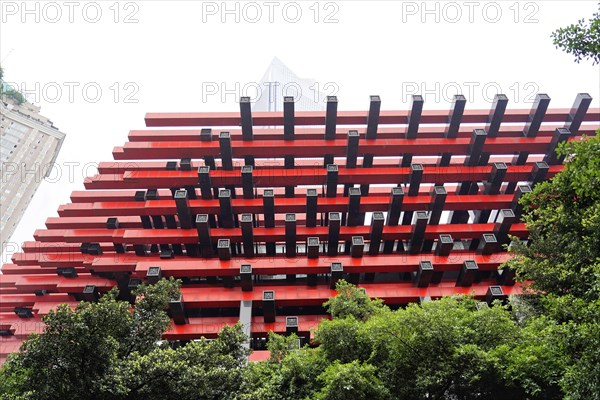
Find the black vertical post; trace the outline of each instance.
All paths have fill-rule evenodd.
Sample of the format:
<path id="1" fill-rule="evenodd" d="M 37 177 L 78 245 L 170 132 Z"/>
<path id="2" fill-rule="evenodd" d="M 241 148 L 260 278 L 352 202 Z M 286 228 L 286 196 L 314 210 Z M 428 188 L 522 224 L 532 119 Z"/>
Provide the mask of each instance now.
<path id="1" fill-rule="evenodd" d="M 499 129 L 507 107 L 508 99 L 506 95 L 502 94 L 496 94 L 493 101 L 493 104 L 488 117 L 488 121 L 485 129 L 489 137 L 497 137 L 499 133 Z M 490 153 L 487 152 L 483 152 L 480 157 L 479 161 L 479 165 L 485 165 L 489 162 Z"/>
<path id="2" fill-rule="evenodd" d="M 212 130 L 211 128 L 202 128 L 201 130 L 200 137 L 200 141 L 203 142 L 212 142 L 213 139 Z M 216 169 L 215 158 L 214 156 L 205 156 L 204 159 L 205 165 L 210 167 L 212 170 Z"/>
<path id="3" fill-rule="evenodd" d="M 357 165 L 357 160 L 359 144 L 359 134 L 357 130 L 350 130 L 348 133 L 347 149 L 346 156 L 346 168 L 355 168 Z"/>
<path id="4" fill-rule="evenodd" d="M 210 166 L 199 166 L 198 171 L 198 178 L 200 190 L 202 199 L 208 200 L 213 198 L 211 189 L 212 189 L 210 174 Z"/>
<path id="5" fill-rule="evenodd" d="M 536 137 L 548 107 L 550 101 L 550 97 L 546 94 L 540 94 L 542 93 L 536 95 L 536 98 L 533 105 L 528 118 L 524 131 L 524 137 Z"/>
<path id="6" fill-rule="evenodd" d="M 554 165 L 561 164 L 564 160 L 565 156 L 563 155 L 559 156 L 556 152 L 559 144 L 563 142 L 567 141 L 571 134 L 569 130 L 565 128 L 556 128 L 554 133 L 550 144 L 546 152 L 544 159 L 545 162 L 550 165 Z"/>
<path id="7" fill-rule="evenodd" d="M 295 103 L 294 98 L 290 96 L 285 96 L 283 104 L 284 110 L 284 141 L 291 141 L 295 139 L 295 121 L 294 111 Z M 294 156 L 290 155 L 284 155 L 284 165 L 286 169 L 290 169 L 294 168 Z M 294 197 L 294 186 L 293 185 L 289 186 L 285 186 L 285 196 L 289 198 Z"/>
<path id="8" fill-rule="evenodd" d="M 217 247 L 219 259 L 223 261 L 226 261 L 231 260 L 232 256 L 230 239 L 219 239 L 217 243 Z"/>
<path id="9" fill-rule="evenodd" d="M 319 256 L 319 249 L 320 245 L 318 237 L 309 237 L 306 242 L 307 254 L 307 258 L 312 259 L 317 259 Z M 318 274 L 307 274 L 307 284 L 310 286 L 316 286 L 318 282 Z"/>
<path id="10" fill-rule="evenodd" d="M 380 97 L 375 95 L 376 96 L 370 96 L 370 104 L 369 113 L 367 119 L 367 128 L 365 138 L 367 140 L 372 140 L 376 139 L 377 135 L 377 131 L 379 122 L 379 117 L 381 102 Z M 372 167 L 374 158 L 373 154 L 364 154 L 362 164 L 363 168 L 368 168 Z M 368 195 L 369 191 L 369 184 L 361 184 L 361 190 L 364 195 Z"/>
<path id="11" fill-rule="evenodd" d="M 197 214 L 196 217 L 196 227 L 198 234 L 200 245 L 201 252 L 202 256 L 207 257 L 211 257 L 214 255 L 214 251 L 210 233 L 209 216 L 206 214 Z"/>
<path id="12" fill-rule="evenodd" d="M 542 182 L 545 178 L 548 172 L 549 168 L 548 164 L 544 161 L 539 162 L 535 162 L 533 166 L 532 171 L 529 177 L 528 181 L 531 187 L 533 187 L 538 183 Z"/>
<path id="13" fill-rule="evenodd" d="M 428 212 L 424 211 L 416 211 L 416 220 L 414 225 L 412 225 L 410 242 L 409 249 L 409 254 L 416 254 L 420 252 L 423 241 L 428 220 Z"/>
<path id="14" fill-rule="evenodd" d="M 382 237 L 384 222 L 385 218 L 383 212 L 373 212 L 372 217 L 370 235 L 369 251 L 369 255 L 377 255 L 379 254 Z"/>
<path id="15" fill-rule="evenodd" d="M 334 140 L 335 138 L 337 119 L 337 111 L 338 101 L 336 96 L 327 96 L 326 116 L 325 123 L 325 140 Z M 324 165 L 326 166 L 330 164 L 333 164 L 334 158 L 332 154 L 326 154 L 324 158 Z"/>
<path id="16" fill-rule="evenodd" d="M 460 125 L 463 115 L 466 103 L 466 99 L 463 94 L 454 95 L 450 112 L 448 123 L 448 127 L 445 133 L 445 138 L 455 138 L 457 137 Z"/>
<path id="17" fill-rule="evenodd" d="M 250 97 L 240 97 L 240 111 L 242 130 L 242 139 L 245 141 L 249 141 L 253 140 L 253 124 L 251 112 L 251 106 Z M 254 156 L 245 156 L 245 164 L 253 166 L 254 164 Z"/>
<path id="18" fill-rule="evenodd" d="M 477 263 L 473 260 L 467 260 L 463 262 L 463 265 L 460 271 L 456 282 L 456 286 L 471 286 L 477 278 L 479 269 Z"/>
<path id="19" fill-rule="evenodd" d="M 231 201 L 231 191 L 228 189 L 223 189 L 219 191 L 219 198 L 220 208 L 219 221 L 222 228 L 233 228 L 233 215 Z"/>
<path id="20" fill-rule="evenodd" d="M 411 164 L 411 171 L 409 177 L 409 187 L 408 196 L 417 196 L 419 193 L 420 184 L 422 179 L 423 173 L 423 164 Z M 407 225 L 411 223 L 413 216 L 413 211 L 405 211 L 404 214 L 402 224 Z"/>
<path id="21" fill-rule="evenodd" d="M 434 273 L 434 269 L 433 265 L 430 261 L 424 260 L 419 262 L 418 268 L 414 278 L 414 282 L 418 288 L 428 287 L 432 279 Z"/>
<path id="22" fill-rule="evenodd" d="M 220 132 L 219 137 L 220 153 L 221 151 L 222 168 L 225 170 L 233 170 L 232 149 L 230 132 Z"/>
<path id="23" fill-rule="evenodd" d="M 569 130 L 573 135 L 577 135 L 579 131 L 580 126 L 583 120 L 592 101 L 592 97 L 587 93 L 579 93 L 576 98 L 574 103 L 570 111 L 567 122 L 565 128 Z"/>
<path id="24" fill-rule="evenodd" d="M 286 257 L 296 257 L 297 253 L 296 248 L 296 215 L 292 213 L 287 213 L 285 216 L 285 231 L 286 253 Z"/>
<path id="25" fill-rule="evenodd" d="M 364 214 L 360 213 L 360 209 L 361 193 L 360 188 L 356 187 L 349 188 L 349 190 L 348 218 L 347 223 L 348 226 L 357 226 L 363 224 Z"/>
<path id="26" fill-rule="evenodd" d="M 489 255 L 499 250 L 497 240 L 495 234 L 483 234 L 479 245 L 477 249 L 477 253 L 484 255 Z"/>
<path id="27" fill-rule="evenodd" d="M 504 244 L 508 243 L 509 238 L 508 237 L 511 225 L 516 221 L 516 217 L 514 212 L 510 209 L 502 209 L 498 214 L 496 222 L 494 226 L 494 233 L 499 244 Z"/>
<path id="28" fill-rule="evenodd" d="M 270 323 L 275 322 L 275 292 L 271 290 L 267 291 L 263 291 L 263 295 L 262 297 L 263 303 L 264 323 Z"/>
<path id="29" fill-rule="evenodd" d="M 406 139 L 417 139 L 418 130 L 422 112 L 424 101 L 423 97 L 419 95 L 412 95 L 412 103 L 408 118 L 408 125 L 405 136 Z M 402 162 L 401 166 L 406 167 L 410 166 L 412 162 L 412 154 L 408 153 L 404 153 L 402 157 Z"/>
<path id="30" fill-rule="evenodd" d="M 364 253 L 364 238 L 361 236 L 353 236 L 351 240 L 351 249 L 350 253 L 352 258 L 362 258 Z M 349 282 L 355 285 L 359 284 L 360 278 L 360 272 L 356 272 L 354 273 L 350 273 L 348 279 Z M 375 274 L 371 273 L 368 273 L 369 277 L 368 280 L 373 280 Z"/>
<path id="31" fill-rule="evenodd" d="M 447 195 L 447 193 L 444 186 L 435 186 L 433 190 L 433 195 L 431 200 L 429 209 L 430 213 L 429 222 L 430 225 L 438 225 L 442 214 Z M 422 251 L 427 252 L 431 251 L 434 241 L 433 239 L 429 239 L 424 242 Z"/>
<path id="32" fill-rule="evenodd" d="M 524 195 L 528 193 L 531 193 L 532 189 L 529 185 L 519 185 L 515 191 L 512 203 L 511 204 L 511 208 L 515 214 L 515 215 L 518 219 L 521 215 L 523 211 L 523 207 L 519 202 L 520 198 Z"/>
<path id="33" fill-rule="evenodd" d="M 264 223 L 265 228 L 274 228 L 275 226 L 274 189 L 265 189 L 263 192 L 263 201 Z M 266 254 L 273 257 L 276 253 L 276 242 L 266 242 Z"/>
<path id="34" fill-rule="evenodd" d="M 242 264 L 240 267 L 240 274 L 241 288 L 243 292 L 251 291 L 253 290 L 252 267 L 250 264 Z"/>
<path id="35" fill-rule="evenodd" d="M 253 167 L 250 165 L 244 165 L 241 169 L 243 196 L 244 199 L 250 199 L 254 198 L 253 176 Z"/>
<path id="36" fill-rule="evenodd" d="M 478 243 L 477 252 L 482 255 L 488 256 L 500 250 L 496 236 L 493 234 L 487 233 L 489 234 L 483 234 L 481 239 Z M 479 271 L 479 279 L 487 279 L 491 276 L 491 271 Z"/>
<path id="37" fill-rule="evenodd" d="M 402 205 L 404 197 L 404 190 L 400 187 L 395 187 L 397 188 L 392 188 L 390 196 L 390 203 L 387 214 L 386 226 L 397 226 L 400 218 Z M 384 254 L 388 254 L 392 253 L 394 245 L 394 240 L 385 240 L 384 243 Z M 400 245 L 402 245 L 402 241 L 400 240 Z"/>
<path id="38" fill-rule="evenodd" d="M 331 290 L 336 288 L 337 281 L 341 279 L 343 275 L 343 267 L 342 263 L 338 262 L 332 262 L 330 268 L 330 286 Z"/>
<path id="39" fill-rule="evenodd" d="M 339 240 L 340 232 L 340 228 L 341 216 L 339 212 L 329 212 L 329 222 L 328 245 L 328 250 L 327 252 L 328 256 L 336 256 L 338 253 Z"/>
<path id="40" fill-rule="evenodd" d="M 503 94 L 496 94 L 493 101 L 492 107 L 489 114 L 488 118 L 488 122 L 485 129 L 488 133 L 488 137 L 497 137 L 498 135 L 500 126 L 504 116 L 508 101 L 508 97 Z"/>
<path id="41" fill-rule="evenodd" d="M 290 96 L 285 96 L 283 104 L 284 110 L 284 140 L 294 140 L 294 135 L 295 123 L 294 121 L 295 117 L 294 113 L 295 103 L 294 97 Z"/>
<path id="42" fill-rule="evenodd" d="M 183 300 L 183 296 L 180 294 L 175 298 L 170 299 L 169 304 L 169 314 L 173 320 L 176 325 L 180 325 L 185 324 L 188 322 L 186 317 L 184 304 Z"/>
<path id="43" fill-rule="evenodd" d="M 453 99 L 451 110 L 449 116 L 448 123 L 448 127 L 445 133 L 445 138 L 453 139 L 457 137 L 460 126 L 461 121 L 463 116 L 466 103 L 466 98 L 462 95 L 455 95 Z M 448 166 L 450 162 L 452 154 L 453 153 L 447 152 L 442 153 L 439 161 L 437 166 Z"/>
<path id="44" fill-rule="evenodd" d="M 186 190 L 177 190 L 175 193 L 174 198 L 176 205 L 177 212 L 181 229 L 188 229 L 193 228 L 191 218 L 191 211 L 189 205 L 189 201 Z"/>
<path id="45" fill-rule="evenodd" d="M 245 257 L 254 257 L 254 249 L 253 226 L 253 217 L 251 213 L 242 213 L 240 216 L 241 224 L 242 240 Z"/>
<path id="46" fill-rule="evenodd" d="M 464 166 L 474 166 L 479 165 L 479 160 L 481 156 L 483 147 L 487 134 L 484 129 L 474 129 L 472 134 L 470 143 L 468 149 L 467 156 L 464 162 Z M 453 212 L 451 219 L 451 223 L 459 224 L 460 223 L 467 223 L 469 215 L 467 210 L 458 210 Z M 459 184 L 458 195 L 466 195 L 471 194 L 472 187 L 474 184 L 474 189 L 477 189 L 477 184 L 469 180 L 466 180 Z"/>
<path id="47" fill-rule="evenodd" d="M 379 96 L 375 95 L 370 96 L 370 104 L 367 122 L 366 139 L 370 140 L 376 138 L 379 120 L 380 109 L 381 105 L 381 100 Z"/>
<path id="48" fill-rule="evenodd" d="M 502 162 L 496 162 L 492 164 L 490 175 L 487 180 L 483 183 L 484 189 L 484 194 L 495 195 L 499 194 L 507 172 L 507 165 Z M 474 221 L 476 223 L 487 223 L 488 220 L 491 214 L 491 210 L 488 209 L 482 210 L 475 211 L 476 217 Z M 474 239 L 472 243 L 475 248 L 478 244 L 478 239 Z"/>
<path id="49" fill-rule="evenodd" d="M 317 205 L 318 195 L 316 189 L 307 189 L 306 196 L 306 227 L 316 227 Z"/>
<path id="50" fill-rule="evenodd" d="M 327 172 L 326 185 L 326 197 L 336 197 L 337 192 L 338 174 L 338 166 L 334 164 L 328 164 L 326 168 Z"/>

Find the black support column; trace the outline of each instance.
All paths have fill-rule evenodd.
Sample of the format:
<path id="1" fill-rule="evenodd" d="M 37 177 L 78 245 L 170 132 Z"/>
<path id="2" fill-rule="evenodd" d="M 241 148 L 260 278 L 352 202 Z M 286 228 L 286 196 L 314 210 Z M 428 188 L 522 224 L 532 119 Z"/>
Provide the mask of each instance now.
<path id="1" fill-rule="evenodd" d="M 325 140 L 334 140 L 336 131 L 337 119 L 337 113 L 338 101 L 336 96 L 327 96 L 326 116 L 325 123 Z M 324 166 L 334 163 L 334 156 L 331 154 L 326 154 L 324 157 Z"/>
<path id="2" fill-rule="evenodd" d="M 392 188 L 390 196 L 390 204 L 388 209 L 386 222 L 385 226 L 397 226 L 400 218 L 402 205 L 404 197 L 404 190 L 400 187 L 395 187 L 397 188 Z M 384 254 L 389 254 L 393 252 L 394 244 L 395 240 L 385 240 L 384 245 Z M 402 244 L 402 240 L 399 240 L 399 246 L 403 246 Z"/>
<path id="3" fill-rule="evenodd" d="M 242 139 L 245 141 L 252 141 L 254 137 L 253 132 L 253 124 L 251 112 L 251 104 L 250 97 L 240 97 L 240 111 L 242 130 Z M 254 156 L 245 156 L 245 164 L 252 166 L 254 165 Z"/>
<path id="4" fill-rule="evenodd" d="M 274 193 L 273 189 L 265 189 L 263 192 L 263 201 L 264 223 L 265 228 L 275 228 L 275 222 Z M 276 256 L 276 242 L 266 242 L 266 254 L 270 256 Z"/>

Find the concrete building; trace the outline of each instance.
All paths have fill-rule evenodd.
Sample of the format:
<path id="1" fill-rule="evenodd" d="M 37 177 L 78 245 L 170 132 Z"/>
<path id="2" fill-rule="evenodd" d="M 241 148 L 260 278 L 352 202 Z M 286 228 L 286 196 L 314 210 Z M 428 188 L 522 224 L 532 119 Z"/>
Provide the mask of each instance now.
<path id="1" fill-rule="evenodd" d="M 0 204 L 1 214 L 0 236 L 2 244 L 2 249 L 16 229 L 30 202 L 43 179 L 52 171 L 52 165 L 55 161 L 65 136 L 50 120 L 40 114 L 40 108 L 26 101 L 21 104 L 10 96 L 3 94 L 0 98 L 0 130 L 1 188 L 0 192 L 1 198 Z"/>

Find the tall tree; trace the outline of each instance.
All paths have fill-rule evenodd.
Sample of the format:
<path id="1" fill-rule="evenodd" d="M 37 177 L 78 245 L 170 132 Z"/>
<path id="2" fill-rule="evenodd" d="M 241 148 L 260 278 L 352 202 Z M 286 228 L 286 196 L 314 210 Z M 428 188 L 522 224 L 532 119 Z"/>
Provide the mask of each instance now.
<path id="1" fill-rule="evenodd" d="M 161 336 L 170 325 L 167 309 L 169 300 L 179 295 L 179 281 L 164 279 L 153 285 L 141 285 L 137 291 L 136 306 L 132 309 L 128 302 L 117 300 L 117 290 L 113 289 L 97 302 L 82 302 L 73 310 L 66 305 L 60 306 L 44 318 L 46 326 L 44 334 L 31 336 L 23 345 L 20 352 L 10 356 L 0 371 L 0 399 L 123 399 L 177 398 L 181 400 L 230 398 L 239 388 L 248 352 L 242 345 L 246 339 L 239 324 L 224 329 L 215 341 L 199 340 L 175 349 L 161 342 Z"/>
<path id="2" fill-rule="evenodd" d="M 555 30 L 552 34 L 553 42 L 556 47 L 561 49 L 566 52 L 575 56 L 575 60 L 578 64 L 582 59 L 591 59 L 593 64 L 600 64 L 600 12 L 596 12 L 588 22 L 584 19 L 579 20 L 576 24 L 572 24 L 566 27 Z"/>

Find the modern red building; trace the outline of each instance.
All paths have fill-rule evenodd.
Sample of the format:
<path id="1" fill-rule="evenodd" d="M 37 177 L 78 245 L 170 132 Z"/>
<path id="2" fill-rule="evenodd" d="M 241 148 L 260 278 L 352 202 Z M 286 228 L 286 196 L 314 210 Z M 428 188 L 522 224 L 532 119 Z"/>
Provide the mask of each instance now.
<path id="1" fill-rule="evenodd" d="M 497 270 L 511 256 L 503 247 L 512 235 L 526 240 L 527 229 L 519 220 L 519 198 L 536 184 L 555 175 L 564 167 L 555 150 L 560 142 L 592 134 L 600 127 L 600 109 L 589 109 L 591 96 L 579 93 L 571 109 L 548 109 L 550 98 L 540 93 L 530 110 L 507 110 L 507 96 L 497 95 L 489 110 L 465 110 L 466 98 L 457 95 L 448 111 L 424 111 L 422 96 L 415 96 L 408 111 L 380 111 L 380 97 L 372 95 L 368 111 L 337 111 L 337 98 L 329 97 L 326 112 L 294 112 L 294 98 L 285 98 L 284 112 L 252 113 L 249 98 L 241 98 L 239 113 L 147 113 L 147 130 L 130 131 L 128 143 L 113 150 L 114 161 L 100 163 L 98 175 L 85 180 L 86 191 L 72 192 L 71 203 L 60 206 L 57 217 L 48 218 L 46 224 L 3 269 L 0 287 L 0 362 L 32 332 L 43 332 L 42 316 L 62 302 L 75 306 L 79 300 L 93 301 L 116 284 L 126 299 L 134 286 L 171 276 L 182 279 L 182 297 L 171 301 L 172 328 L 164 334 L 166 340 L 182 341 L 215 336 L 224 325 L 242 321 L 253 349 L 263 349 L 267 332 L 297 332 L 305 342 L 310 340 L 311 331 L 326 314 L 321 304 L 335 294 L 335 281 L 344 278 L 393 307 L 459 293 L 472 293 L 484 302 L 522 292 L 510 270 Z"/>

